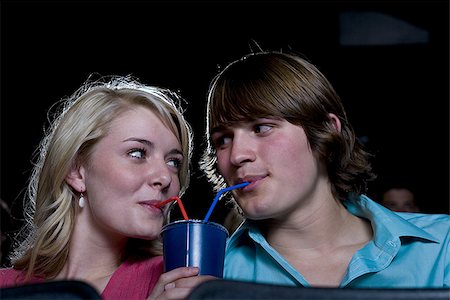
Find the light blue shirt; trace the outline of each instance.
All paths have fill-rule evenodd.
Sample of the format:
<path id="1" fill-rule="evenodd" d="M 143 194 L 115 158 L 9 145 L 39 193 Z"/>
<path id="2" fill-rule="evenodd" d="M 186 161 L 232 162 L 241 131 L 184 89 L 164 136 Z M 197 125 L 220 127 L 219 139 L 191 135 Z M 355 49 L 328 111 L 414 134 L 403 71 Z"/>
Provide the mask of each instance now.
<path id="1" fill-rule="evenodd" d="M 345 205 L 350 213 L 370 221 L 374 234 L 373 239 L 354 254 L 349 264 L 345 275 L 339 287 L 381 288 L 386 287 L 407 288 L 450 287 L 450 215 L 443 214 L 394 213 L 365 196 L 361 196 L 355 201 L 346 200 Z M 269 245 L 255 224 L 248 220 L 228 239 L 225 260 L 224 275 L 225 279 L 294 286 L 310 286 L 303 276 L 292 266 L 273 248 Z"/>

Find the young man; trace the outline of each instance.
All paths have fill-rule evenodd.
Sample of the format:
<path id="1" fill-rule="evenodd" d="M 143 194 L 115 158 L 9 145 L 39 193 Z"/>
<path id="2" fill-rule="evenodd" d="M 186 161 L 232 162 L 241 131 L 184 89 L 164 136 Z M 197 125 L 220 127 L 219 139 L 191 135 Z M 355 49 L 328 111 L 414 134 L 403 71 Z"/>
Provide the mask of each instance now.
<path id="1" fill-rule="evenodd" d="M 260 52 L 247 55 L 229 64 L 212 81 L 208 95 L 207 112 L 207 145 L 200 165 L 216 189 L 249 181 L 249 186 L 232 191 L 232 200 L 247 219 L 229 239 L 225 261 L 224 278 L 237 280 L 297 286 L 362 287 L 450 287 L 450 215 L 408 215 L 401 217 L 365 196 L 367 182 L 373 178 L 368 156 L 356 138 L 341 101 L 330 83 L 314 65 L 296 55 L 277 52 Z"/>

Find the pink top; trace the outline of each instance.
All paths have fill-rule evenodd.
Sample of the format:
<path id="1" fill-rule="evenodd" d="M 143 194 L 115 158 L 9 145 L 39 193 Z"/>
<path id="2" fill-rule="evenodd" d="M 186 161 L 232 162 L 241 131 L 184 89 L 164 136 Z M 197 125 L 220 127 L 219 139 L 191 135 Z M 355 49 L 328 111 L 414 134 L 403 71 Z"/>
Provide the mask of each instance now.
<path id="1" fill-rule="evenodd" d="M 146 299 L 155 285 L 163 271 L 163 261 L 162 256 L 158 256 L 146 260 L 138 261 L 127 260 L 121 264 L 117 270 L 116 270 L 101 294 L 102 299 Z M 25 284 L 24 277 L 24 272 L 10 268 L 0 269 L 0 287 L 14 286 L 18 285 Z M 33 277 L 28 283 L 44 282 L 44 279 L 39 277 Z"/>

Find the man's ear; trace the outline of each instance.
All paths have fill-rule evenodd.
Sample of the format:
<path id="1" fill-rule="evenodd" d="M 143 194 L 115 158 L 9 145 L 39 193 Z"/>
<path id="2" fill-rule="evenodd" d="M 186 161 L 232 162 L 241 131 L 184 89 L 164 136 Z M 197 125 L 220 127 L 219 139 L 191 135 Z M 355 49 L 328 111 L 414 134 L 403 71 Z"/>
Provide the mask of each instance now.
<path id="1" fill-rule="evenodd" d="M 335 114 L 331 113 L 329 113 L 328 116 L 332 126 L 334 127 L 337 132 L 341 132 L 341 124 L 340 120 Z"/>
<path id="2" fill-rule="evenodd" d="M 80 192 L 80 193 L 85 191 L 86 190 L 85 185 L 85 179 L 84 172 L 85 170 L 83 166 L 77 163 L 73 163 L 71 168 L 67 174 L 65 178 L 65 182 L 70 186 L 71 186 L 73 190 Z"/>

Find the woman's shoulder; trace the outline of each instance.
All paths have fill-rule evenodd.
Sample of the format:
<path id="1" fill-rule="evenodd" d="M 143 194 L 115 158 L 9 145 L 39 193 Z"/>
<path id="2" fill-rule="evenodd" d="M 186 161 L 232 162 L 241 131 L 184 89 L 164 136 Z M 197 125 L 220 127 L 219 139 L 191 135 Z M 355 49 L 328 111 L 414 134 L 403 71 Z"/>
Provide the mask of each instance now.
<path id="1" fill-rule="evenodd" d="M 102 294 L 103 299 L 143 299 L 147 297 L 159 278 L 163 271 L 163 260 L 162 255 L 145 259 L 129 259 L 122 263 L 118 270 L 116 270 Z"/>
<path id="2" fill-rule="evenodd" d="M 16 269 L 11 267 L 7 267 L 9 268 L 0 268 L 0 287 L 5 287 L 14 286 L 33 283 L 39 283 L 44 281 L 44 277 L 34 276 L 29 279 L 25 279 L 25 275 L 26 275 L 25 271 Z"/>
<path id="3" fill-rule="evenodd" d="M 127 269 L 138 269 L 141 271 L 155 271 L 153 270 L 162 268 L 163 262 L 163 257 L 161 256 L 156 256 L 154 257 L 142 259 L 130 258 L 125 261 L 122 265 L 121 267 Z"/>
<path id="4" fill-rule="evenodd" d="M 147 258 L 143 259 L 129 258 L 123 262 L 113 275 L 113 278 L 130 279 L 130 281 L 140 280 L 142 278 L 147 278 L 146 280 L 151 277 L 159 277 L 163 272 L 163 260 L 162 256 L 154 256 L 156 257 Z"/>
<path id="5" fill-rule="evenodd" d="M 24 283 L 24 272 L 13 268 L 0 268 L 0 287 L 16 286 L 22 283 Z"/>

